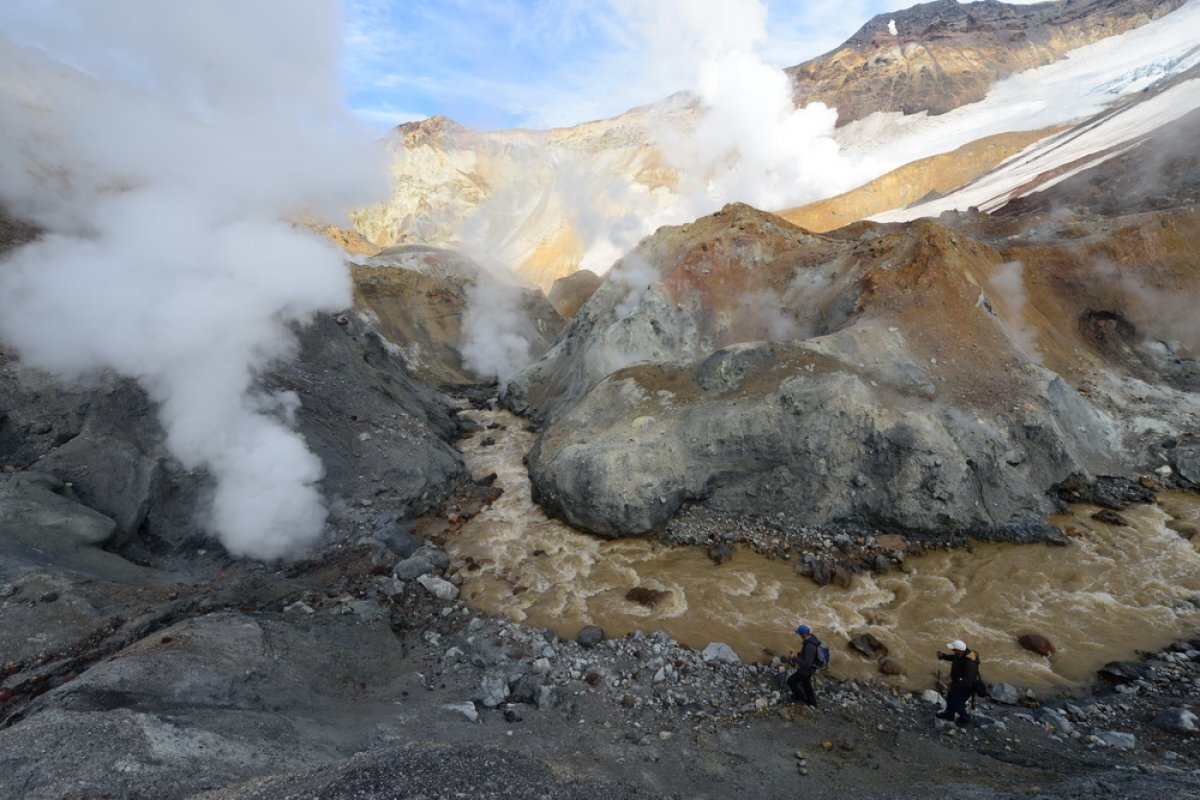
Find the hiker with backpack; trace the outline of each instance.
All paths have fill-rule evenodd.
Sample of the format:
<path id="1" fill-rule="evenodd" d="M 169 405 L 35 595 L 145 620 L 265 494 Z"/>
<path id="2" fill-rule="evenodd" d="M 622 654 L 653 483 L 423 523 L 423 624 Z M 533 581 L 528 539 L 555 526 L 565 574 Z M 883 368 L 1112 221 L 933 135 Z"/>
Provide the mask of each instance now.
<path id="1" fill-rule="evenodd" d="M 812 681 L 816 671 L 828 665 L 828 650 L 812 632 L 808 625 L 802 624 L 794 630 L 803 640 L 799 653 L 788 652 L 787 661 L 797 668 L 788 678 L 786 682 L 795 702 L 802 702 L 815 707 L 817 703 Z"/>
<path id="2" fill-rule="evenodd" d="M 937 652 L 937 659 L 952 662 L 949 685 L 946 697 L 946 709 L 936 717 L 953 722 L 961 726 L 970 724 L 972 719 L 966 708 L 968 700 L 975 694 L 980 680 L 978 654 L 968 648 L 962 640 L 955 640 L 945 645 L 952 653 Z"/>

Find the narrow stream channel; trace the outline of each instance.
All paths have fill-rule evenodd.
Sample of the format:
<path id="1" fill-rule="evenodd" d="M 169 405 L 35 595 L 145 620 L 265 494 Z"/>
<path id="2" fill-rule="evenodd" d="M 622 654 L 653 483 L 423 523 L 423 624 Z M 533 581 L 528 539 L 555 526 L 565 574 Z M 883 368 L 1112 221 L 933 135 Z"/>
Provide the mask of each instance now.
<path id="1" fill-rule="evenodd" d="M 972 550 L 937 551 L 905 561 L 905 572 L 858 576 L 851 588 L 821 587 L 796 573 L 792 561 L 766 559 L 747 548 L 738 548 L 730 562 L 716 566 L 700 548 L 667 546 L 639 539 L 607 541 L 547 518 L 531 500 L 529 479 L 522 459 L 534 441 L 524 421 L 504 411 L 465 411 L 480 423 L 503 425 L 460 443 L 467 463 L 476 478 L 494 472 L 504 494 L 450 539 L 447 548 L 460 566 L 470 556 L 480 568 L 462 571 L 464 599 L 476 608 L 573 637 L 584 624 L 599 624 L 609 637 L 661 628 L 683 644 L 700 649 L 714 640 L 727 643 L 749 662 L 794 648 L 798 640 L 791 632 L 800 620 L 809 623 L 833 651 L 831 671 L 838 677 L 887 681 L 910 689 L 930 686 L 938 666 L 933 654 L 951 639 L 962 638 L 985 659 L 984 678 L 1040 689 L 1071 689 L 1089 681 L 1106 661 L 1134 657 L 1135 651 L 1156 649 L 1200 627 L 1200 612 L 1185 600 L 1200 594 L 1200 549 L 1167 525 L 1200 524 L 1200 500 L 1187 494 L 1164 495 L 1159 504 L 1122 511 L 1130 527 L 1113 526 L 1091 520 L 1092 507 L 1080 507 L 1057 521 L 1083 532 L 1068 546 L 977 544 Z M 881 639 L 907 672 L 887 679 L 845 645 L 849 638 L 868 631 Z M 1046 636 L 1058 650 L 1048 659 L 1023 650 L 1015 639 L 1026 632 Z M 652 608 L 625 599 L 626 592 L 635 585 L 670 592 Z"/>

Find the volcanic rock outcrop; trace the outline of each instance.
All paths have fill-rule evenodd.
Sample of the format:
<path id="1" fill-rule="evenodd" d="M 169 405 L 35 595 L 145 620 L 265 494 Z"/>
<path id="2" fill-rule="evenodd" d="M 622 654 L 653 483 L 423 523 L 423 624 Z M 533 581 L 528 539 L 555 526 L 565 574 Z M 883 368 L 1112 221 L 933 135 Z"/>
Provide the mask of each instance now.
<path id="1" fill-rule="evenodd" d="M 881 111 L 944 113 L 964 104 L 981 100 L 993 83 L 1017 71 L 1052 63 L 1068 51 L 1155 20 L 1183 5 L 1187 0 L 1101 0 L 1013 5 L 992 0 L 964 4 L 954 0 L 939 0 L 876 16 L 836 50 L 788 69 L 797 106 L 819 101 L 838 110 L 839 125 Z"/>
<path id="2" fill-rule="evenodd" d="M 602 281 L 600 276 L 588 270 L 580 270 L 570 275 L 556 280 L 548 294 L 548 299 L 563 318 L 568 320 L 573 317 L 599 286 Z"/>
<path id="3" fill-rule="evenodd" d="M 502 281 L 465 256 L 453 251 L 416 245 L 389 248 L 353 267 L 353 274 L 357 307 L 366 312 L 382 335 L 397 348 L 409 372 L 418 379 L 440 386 L 476 385 L 485 379 L 464 363 L 463 354 L 470 346 L 470 338 L 484 336 L 487 331 L 472 327 L 471 315 L 478 319 L 495 314 L 497 331 L 517 337 L 528 345 L 528 358 L 536 358 L 549 349 L 564 322 L 542 293 Z"/>
<path id="4" fill-rule="evenodd" d="M 1149 462 L 1146 435 L 1164 438 L 1185 430 L 1197 408 L 1194 363 L 1181 360 L 1131 320 L 1141 300 L 1137 288 L 1148 283 L 1194 293 L 1200 271 L 1188 242 L 1200 234 L 1194 210 L 1079 229 L 1074 240 L 1041 242 L 1037 223 L 1022 244 L 1019 225 L 969 234 L 927 219 L 900 227 L 859 223 L 830 236 L 817 236 L 747 206 L 732 206 L 692 224 L 661 230 L 620 262 L 549 353 L 509 384 L 509 403 L 547 424 L 528 461 L 542 506 L 580 527 L 608 536 L 646 533 L 664 524 L 684 503 L 701 501 L 714 509 L 751 514 L 782 514 L 807 524 L 842 523 L 928 535 L 967 532 L 978 538 L 1053 539 L 1056 533 L 1042 520 L 1055 504 L 1044 492 L 1071 473 L 1108 473 Z M 1122 413 L 1122 400 L 1135 395 L 1141 406 L 1136 414 Z"/>
<path id="5" fill-rule="evenodd" d="M 209 547 L 200 521 L 211 485 L 205 474 L 189 472 L 168 455 L 153 403 L 132 381 L 102 375 L 86 385 L 64 388 L 48 376 L 26 367 L 11 354 L 0 351 L 0 467 L 27 486 L 43 487 L 41 513 L 51 513 L 75 500 L 83 504 L 76 516 L 88 512 L 110 524 L 109 534 L 96 542 L 136 559 L 150 552 L 161 554 L 182 547 Z M 442 395 L 413 379 L 369 326 L 347 314 L 339 322 L 325 314 L 300 333 L 299 357 L 263 377 L 269 388 L 294 390 L 302 399 L 295 423 L 326 469 L 321 487 L 328 501 L 336 505 L 367 498 L 381 513 L 409 517 L 435 506 L 468 478 L 459 453 L 450 443 L 459 427 Z M 0 547 L 21 549 L 22 533 L 0 539 Z M 49 542 L 32 543 L 45 549 Z"/>

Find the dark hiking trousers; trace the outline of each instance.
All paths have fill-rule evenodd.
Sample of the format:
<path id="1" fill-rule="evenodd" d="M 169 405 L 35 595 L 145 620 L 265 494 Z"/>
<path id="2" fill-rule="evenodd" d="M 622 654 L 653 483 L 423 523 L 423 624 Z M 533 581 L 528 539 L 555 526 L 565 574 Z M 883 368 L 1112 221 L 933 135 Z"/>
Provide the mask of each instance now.
<path id="1" fill-rule="evenodd" d="M 812 684 L 812 676 L 808 675 L 804 675 L 798 670 L 790 675 L 787 680 L 787 684 L 794 700 L 805 703 L 811 706 L 816 706 L 817 702 Z"/>
<path id="2" fill-rule="evenodd" d="M 971 696 L 971 691 L 960 692 L 952 691 L 947 694 L 947 708 L 940 716 L 945 719 L 950 720 L 958 719 L 964 722 L 971 722 L 971 717 L 967 710 L 967 703 Z"/>

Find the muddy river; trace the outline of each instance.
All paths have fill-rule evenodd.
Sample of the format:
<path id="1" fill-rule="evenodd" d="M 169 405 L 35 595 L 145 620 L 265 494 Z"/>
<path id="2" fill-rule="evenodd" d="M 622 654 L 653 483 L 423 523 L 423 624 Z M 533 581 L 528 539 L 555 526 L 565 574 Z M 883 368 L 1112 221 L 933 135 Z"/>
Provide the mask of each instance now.
<path id="1" fill-rule="evenodd" d="M 483 566 L 463 573 L 463 597 L 474 607 L 572 638 L 584 624 L 599 624 L 608 636 L 661 629 L 688 646 L 700 649 L 714 640 L 727 643 L 749 662 L 796 647 L 795 625 L 806 621 L 833 650 L 831 671 L 840 677 L 882 680 L 915 689 L 933 684 L 937 665 L 934 653 L 951 639 L 962 638 L 985 659 L 984 678 L 1042 689 L 1070 689 L 1088 682 L 1103 663 L 1160 647 L 1200 627 L 1200 613 L 1184 600 L 1200 593 L 1200 549 L 1173 529 L 1200 524 L 1200 501 L 1191 495 L 1164 495 L 1159 504 L 1122 511 L 1131 527 L 1116 527 L 1089 519 L 1094 508 L 1083 506 L 1058 520 L 1082 533 L 1068 546 L 977 544 L 972 550 L 939 551 L 905 560 L 905 572 L 858 576 L 850 589 L 818 586 L 796 573 L 792 561 L 766 559 L 747 548 L 738 548 L 731 561 L 718 566 L 699 548 L 666 546 L 642 540 L 605 541 L 546 518 L 533 502 L 522 458 L 534 442 L 523 421 L 505 412 L 467 412 L 485 426 L 496 421 L 505 426 L 461 443 L 468 466 L 477 478 L 494 471 L 504 494 L 446 543 L 460 565 L 469 556 Z M 884 678 L 873 664 L 845 647 L 849 637 L 867 632 L 877 636 L 908 671 L 904 676 Z M 1058 651 L 1048 659 L 1023 650 L 1015 639 L 1028 632 L 1049 638 Z M 652 608 L 625 599 L 626 591 L 638 586 L 670 592 Z M 485 437 L 495 438 L 496 445 L 480 446 Z"/>

